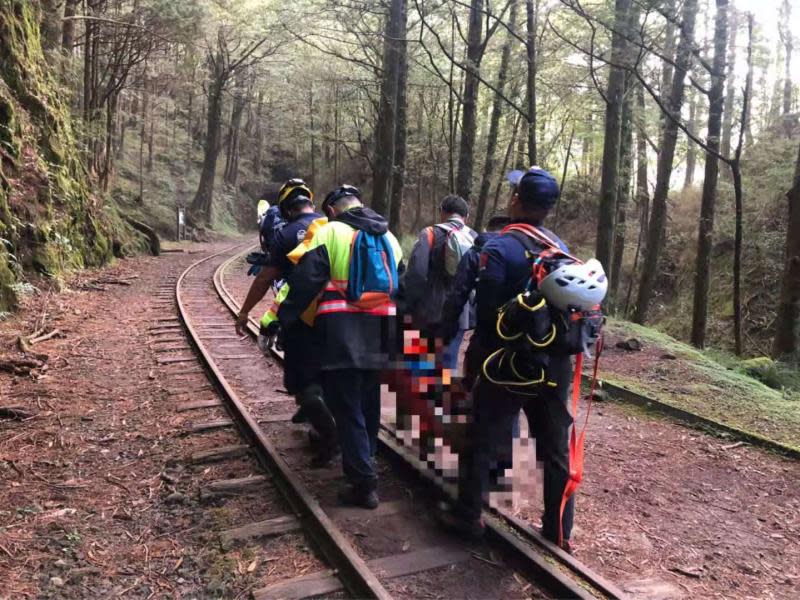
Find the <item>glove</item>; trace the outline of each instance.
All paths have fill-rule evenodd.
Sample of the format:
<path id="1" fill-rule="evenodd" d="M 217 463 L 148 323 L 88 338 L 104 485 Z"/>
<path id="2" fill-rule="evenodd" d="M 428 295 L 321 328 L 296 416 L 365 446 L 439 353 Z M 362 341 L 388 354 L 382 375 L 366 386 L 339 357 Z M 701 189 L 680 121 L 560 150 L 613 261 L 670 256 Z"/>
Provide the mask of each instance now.
<path id="1" fill-rule="evenodd" d="M 267 254 L 263 252 L 251 252 L 246 258 L 246 262 L 249 264 L 262 266 L 267 264 L 268 260 Z"/>
<path id="2" fill-rule="evenodd" d="M 260 350 L 264 356 L 270 358 L 270 339 L 262 333 L 259 333 L 257 340 L 257 345 Z"/>
<path id="3" fill-rule="evenodd" d="M 265 353 L 269 352 L 269 349 L 274 346 L 276 350 L 282 350 L 281 336 L 282 330 L 279 321 L 276 320 L 269 323 L 266 327 L 262 327 L 259 336 L 260 341 L 263 336 L 265 347 L 262 348 L 261 342 L 259 341 L 259 346 Z"/>
<path id="4" fill-rule="evenodd" d="M 262 267 L 263 266 L 259 265 L 253 264 L 255 265 L 251 265 L 247 272 L 248 277 L 249 276 L 257 276 L 260 271 L 261 271 Z"/>

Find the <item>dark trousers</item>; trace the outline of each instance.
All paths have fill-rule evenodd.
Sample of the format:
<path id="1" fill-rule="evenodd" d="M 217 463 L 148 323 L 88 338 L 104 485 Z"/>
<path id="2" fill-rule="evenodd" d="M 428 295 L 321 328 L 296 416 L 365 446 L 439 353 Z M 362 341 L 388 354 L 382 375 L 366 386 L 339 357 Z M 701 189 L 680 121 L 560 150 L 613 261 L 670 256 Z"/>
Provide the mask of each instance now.
<path id="1" fill-rule="evenodd" d="M 365 493 L 375 490 L 377 486 L 377 475 L 373 466 L 372 458 L 375 454 L 380 420 L 380 370 L 347 369 L 323 371 L 323 386 L 326 403 L 334 415 L 339 436 L 344 474 L 349 483 L 355 487 L 357 491 Z"/>
<path id="2" fill-rule="evenodd" d="M 334 452 L 337 444 L 336 427 L 332 415 L 325 402 L 321 383 L 322 375 L 317 355 L 314 351 L 318 344 L 314 330 L 303 322 L 298 322 L 288 329 L 283 335 L 284 359 L 284 384 L 288 392 L 295 396 L 296 404 L 302 408 L 308 421 L 322 437 L 324 450 Z"/>
<path id="3" fill-rule="evenodd" d="M 569 357 L 553 357 L 548 373 L 557 384 L 556 388 L 543 387 L 536 397 L 525 397 L 513 394 L 479 377 L 473 389 L 473 416 L 470 435 L 473 446 L 459 455 L 459 509 L 467 519 L 478 519 L 481 512 L 483 497 L 512 464 L 512 438 L 514 426 L 520 410 L 525 410 L 531 434 L 535 439 L 537 463 L 543 466 L 543 490 L 544 500 L 543 533 L 548 539 L 556 540 L 558 536 L 558 523 L 562 496 L 569 476 L 569 426 L 573 423 L 567 405 L 572 375 L 572 366 Z M 564 539 L 570 538 L 574 514 L 574 495 L 566 505 L 562 522 Z"/>

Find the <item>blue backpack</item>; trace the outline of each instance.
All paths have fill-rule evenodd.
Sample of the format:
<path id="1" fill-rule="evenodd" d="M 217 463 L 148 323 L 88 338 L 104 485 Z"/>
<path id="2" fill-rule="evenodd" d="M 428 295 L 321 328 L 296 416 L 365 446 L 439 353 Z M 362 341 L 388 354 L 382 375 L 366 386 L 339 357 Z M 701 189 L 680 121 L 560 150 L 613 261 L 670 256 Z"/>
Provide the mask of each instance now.
<path id="1" fill-rule="evenodd" d="M 366 308 L 372 308 L 389 302 L 396 292 L 398 285 L 398 275 L 392 247 L 386 235 L 373 235 L 360 230 L 355 233 L 350 260 L 347 293 L 347 300 L 352 303 L 359 303 Z"/>

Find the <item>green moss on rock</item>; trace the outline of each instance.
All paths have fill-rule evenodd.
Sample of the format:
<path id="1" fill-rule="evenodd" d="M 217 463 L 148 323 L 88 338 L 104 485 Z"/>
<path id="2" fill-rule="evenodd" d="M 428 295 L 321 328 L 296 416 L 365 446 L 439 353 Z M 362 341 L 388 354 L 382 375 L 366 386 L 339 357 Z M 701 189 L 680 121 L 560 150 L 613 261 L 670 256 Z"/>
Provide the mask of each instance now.
<path id="1" fill-rule="evenodd" d="M 147 246 L 145 241 L 92 193 L 76 140 L 69 108 L 63 99 L 66 95 L 49 73 L 41 45 L 39 30 L 40 17 L 38 4 L 20 0 L 4 0 L 0 5 L 0 160 L 0 237 L 4 238 L 4 255 L 0 255 L 0 307 L 14 305 L 12 286 L 21 274 L 19 269 L 9 267 L 8 253 L 13 252 L 20 266 L 55 278 L 68 269 L 101 266 L 117 256 L 133 253 Z"/>

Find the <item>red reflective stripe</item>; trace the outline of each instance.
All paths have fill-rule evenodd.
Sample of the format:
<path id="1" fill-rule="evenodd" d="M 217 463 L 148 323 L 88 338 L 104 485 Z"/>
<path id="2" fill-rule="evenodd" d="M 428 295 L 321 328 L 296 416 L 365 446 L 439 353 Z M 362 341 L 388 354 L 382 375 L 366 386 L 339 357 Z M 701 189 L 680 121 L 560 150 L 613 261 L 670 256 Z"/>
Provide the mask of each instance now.
<path id="1" fill-rule="evenodd" d="M 389 303 L 381 306 L 370 308 L 361 308 L 341 300 L 333 300 L 320 303 L 317 310 L 317 315 L 341 312 L 348 313 L 356 313 L 383 316 L 392 316 L 396 314 L 396 307 L 394 303 Z"/>

